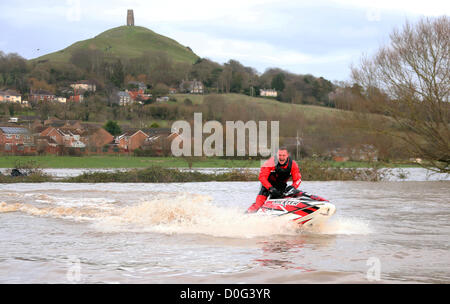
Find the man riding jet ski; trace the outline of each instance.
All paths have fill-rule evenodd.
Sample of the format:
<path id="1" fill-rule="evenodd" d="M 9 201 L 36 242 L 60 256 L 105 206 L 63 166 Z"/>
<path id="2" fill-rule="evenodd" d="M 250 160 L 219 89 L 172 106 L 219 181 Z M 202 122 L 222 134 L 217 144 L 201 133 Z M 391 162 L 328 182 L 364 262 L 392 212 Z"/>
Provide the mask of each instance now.
<path id="1" fill-rule="evenodd" d="M 278 151 L 276 156 L 271 158 L 265 162 L 261 169 L 259 179 L 262 184 L 261 189 L 254 203 L 248 208 L 247 213 L 260 213 L 275 216 L 286 216 L 302 226 L 312 226 L 322 222 L 332 216 L 336 210 L 335 206 L 322 197 L 308 194 L 297 189 L 301 183 L 301 175 L 297 163 L 290 158 L 287 150 L 283 148 Z M 293 184 L 287 187 L 287 182 L 292 176 Z"/>
<path id="2" fill-rule="evenodd" d="M 281 147 L 277 152 L 276 156 L 271 158 L 264 163 L 259 174 L 259 180 L 262 184 L 260 191 L 256 198 L 256 201 L 248 208 L 247 213 L 256 213 L 263 205 L 270 194 L 271 198 L 281 198 L 285 192 L 294 189 L 298 189 L 301 183 L 301 176 L 299 168 L 296 162 L 290 158 L 287 149 Z M 293 182 L 292 186 L 287 187 L 287 181 L 292 177 Z"/>

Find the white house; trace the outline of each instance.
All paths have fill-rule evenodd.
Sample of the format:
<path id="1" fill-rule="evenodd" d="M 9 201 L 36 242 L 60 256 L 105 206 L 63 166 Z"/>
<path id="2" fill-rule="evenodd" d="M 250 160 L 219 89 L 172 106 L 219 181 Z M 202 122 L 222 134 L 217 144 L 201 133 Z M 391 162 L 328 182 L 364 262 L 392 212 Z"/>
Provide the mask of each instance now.
<path id="1" fill-rule="evenodd" d="M 62 103 L 66 103 L 67 101 L 67 99 L 63 97 L 57 97 L 56 96 L 55 101 Z"/>
<path id="2" fill-rule="evenodd" d="M 74 90 L 79 91 L 86 91 L 95 92 L 96 90 L 96 84 L 90 81 L 82 80 L 84 81 L 79 81 L 75 83 L 70 85 Z"/>
<path id="3" fill-rule="evenodd" d="M 15 91 L 11 90 L 7 90 L 5 91 L 0 91 L 0 102 L 23 103 L 22 102 L 22 98 L 20 94 Z"/>
<path id="4" fill-rule="evenodd" d="M 261 89 L 260 92 L 260 96 L 267 97 L 277 97 L 278 95 L 276 90 L 272 89 Z"/>
<path id="5" fill-rule="evenodd" d="M 128 91 L 120 91 L 117 93 L 119 104 L 120 105 L 122 106 L 130 104 L 132 101 L 131 97 Z"/>
<path id="6" fill-rule="evenodd" d="M 180 91 L 182 92 L 186 92 L 192 94 L 203 94 L 204 92 L 204 87 L 202 82 L 200 81 L 195 80 L 193 81 L 183 81 L 180 85 Z"/>

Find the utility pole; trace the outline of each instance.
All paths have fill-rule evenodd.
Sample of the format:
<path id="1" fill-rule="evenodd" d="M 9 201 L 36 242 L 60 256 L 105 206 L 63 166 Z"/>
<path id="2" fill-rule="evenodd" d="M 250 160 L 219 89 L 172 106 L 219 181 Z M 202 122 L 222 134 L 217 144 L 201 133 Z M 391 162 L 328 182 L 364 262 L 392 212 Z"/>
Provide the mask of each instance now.
<path id="1" fill-rule="evenodd" d="M 299 138 L 299 134 L 297 129 L 296 144 L 296 160 L 299 160 L 299 145 L 301 145 L 301 138 Z"/>

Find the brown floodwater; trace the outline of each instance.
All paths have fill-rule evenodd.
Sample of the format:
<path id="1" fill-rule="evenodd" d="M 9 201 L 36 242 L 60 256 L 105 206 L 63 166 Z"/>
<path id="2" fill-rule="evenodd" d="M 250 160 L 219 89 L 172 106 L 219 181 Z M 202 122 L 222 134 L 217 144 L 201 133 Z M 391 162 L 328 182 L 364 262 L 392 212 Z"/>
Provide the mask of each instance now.
<path id="1" fill-rule="evenodd" d="M 32 184 L 0 184 L 0 283 L 377 283 L 450 283 L 450 181 L 359 182 L 303 182 L 301 189 L 327 198 L 337 206 L 337 212 L 326 224 L 313 230 L 301 230 L 281 217 L 274 218 L 245 215 L 244 211 L 253 202 L 260 186 L 255 182 L 224 182 L 172 184 L 76 184 L 54 183 Z"/>

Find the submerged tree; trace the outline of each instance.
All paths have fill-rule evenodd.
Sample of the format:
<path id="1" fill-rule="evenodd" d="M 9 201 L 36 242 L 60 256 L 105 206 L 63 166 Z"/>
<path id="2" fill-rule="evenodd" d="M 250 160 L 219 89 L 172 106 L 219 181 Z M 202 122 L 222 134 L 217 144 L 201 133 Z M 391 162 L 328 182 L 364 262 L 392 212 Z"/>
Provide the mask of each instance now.
<path id="1" fill-rule="evenodd" d="M 435 19 L 423 18 L 416 24 L 411 24 L 407 22 L 401 30 L 394 30 L 390 36 L 391 40 L 390 44 L 379 49 L 372 58 L 364 57 L 359 65 L 352 68 L 352 77 L 355 82 L 362 86 L 365 96 L 378 111 L 392 117 L 402 130 L 390 131 L 391 135 L 399 138 L 405 142 L 405 149 L 410 149 L 411 154 L 426 161 L 423 165 L 435 171 L 446 173 L 450 173 L 450 142 L 449 115 L 450 106 L 449 102 L 450 80 L 449 68 L 450 48 L 450 20 L 446 15 Z"/>

